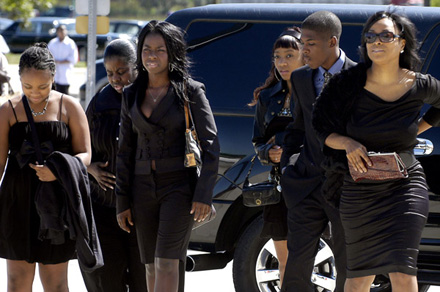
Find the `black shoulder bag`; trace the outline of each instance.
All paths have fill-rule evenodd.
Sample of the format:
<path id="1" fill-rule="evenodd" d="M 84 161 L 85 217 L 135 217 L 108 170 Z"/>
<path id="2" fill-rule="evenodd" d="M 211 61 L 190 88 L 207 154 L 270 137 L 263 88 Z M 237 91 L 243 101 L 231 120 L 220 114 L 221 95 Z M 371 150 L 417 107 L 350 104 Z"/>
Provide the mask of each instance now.
<path id="1" fill-rule="evenodd" d="M 34 121 L 27 98 L 24 94 L 22 98 L 23 105 L 26 112 L 27 118 L 31 129 L 32 139 L 34 146 L 37 159 L 39 165 L 44 165 L 44 161 L 41 150 L 39 140 Z"/>
<path id="2" fill-rule="evenodd" d="M 275 166 L 274 180 L 260 183 L 252 184 L 249 183 L 249 177 L 253 167 L 257 155 L 254 155 L 251 161 L 251 165 L 248 172 L 244 182 L 242 190 L 243 204 L 248 207 L 258 207 L 268 205 L 276 204 L 280 202 L 281 191 L 280 178 L 279 167 Z"/>

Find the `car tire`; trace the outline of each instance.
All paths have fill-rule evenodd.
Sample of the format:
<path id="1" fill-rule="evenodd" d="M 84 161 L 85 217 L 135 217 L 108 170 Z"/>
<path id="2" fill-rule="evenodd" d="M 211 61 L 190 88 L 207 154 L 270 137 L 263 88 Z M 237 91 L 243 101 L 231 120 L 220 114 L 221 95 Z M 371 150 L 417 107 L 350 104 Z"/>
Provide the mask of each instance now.
<path id="1" fill-rule="evenodd" d="M 260 215 L 251 222 L 239 238 L 234 254 L 233 265 L 233 280 L 236 292 L 264 292 L 269 291 L 273 292 L 280 291 L 278 264 L 275 251 L 272 240 L 260 237 L 263 224 L 263 217 Z M 327 240 L 321 239 L 317 258 L 311 278 L 315 285 L 315 291 L 320 292 L 331 292 L 334 290 L 336 270 L 331 245 Z M 378 275 L 371 287 L 370 292 L 391 292 L 391 286 L 388 276 Z M 428 292 L 430 285 L 419 284 L 419 292 Z"/>
<path id="2" fill-rule="evenodd" d="M 233 279 L 236 292 L 264 292 L 269 291 L 273 292 L 280 291 L 278 264 L 274 247 L 272 240 L 260 237 L 261 230 L 263 225 L 263 219 L 260 215 L 248 226 L 239 239 L 234 255 L 233 268 Z M 333 254 L 329 244 L 323 239 L 321 239 L 317 258 L 311 279 L 315 285 L 315 291 L 324 292 L 330 292 L 334 290 L 336 272 Z"/>
<path id="3" fill-rule="evenodd" d="M 258 256 L 268 240 L 260 237 L 261 229 L 262 231 L 263 219 L 261 215 L 255 219 L 248 226 L 239 238 L 234 254 L 233 265 L 233 280 L 236 292 L 261 292 L 257 284 L 256 269 Z M 279 277 L 277 260 L 273 268 L 277 273 L 270 278 L 275 280 Z M 273 290 L 265 290 L 269 292 Z"/>

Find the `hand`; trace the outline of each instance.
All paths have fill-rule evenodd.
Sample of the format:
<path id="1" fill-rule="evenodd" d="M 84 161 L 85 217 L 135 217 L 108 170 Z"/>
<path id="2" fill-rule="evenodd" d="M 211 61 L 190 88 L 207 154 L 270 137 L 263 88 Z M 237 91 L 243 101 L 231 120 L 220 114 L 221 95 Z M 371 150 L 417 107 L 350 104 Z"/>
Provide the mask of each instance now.
<path id="1" fill-rule="evenodd" d="M 132 220 L 132 216 L 131 209 L 128 209 L 118 214 L 117 215 L 117 219 L 119 227 L 123 230 L 129 233 L 131 232 L 130 227 L 130 226 L 134 226 L 134 224 Z M 128 221 L 128 226 L 127 224 Z"/>
<path id="2" fill-rule="evenodd" d="M 275 143 L 275 139 L 276 139 L 275 135 L 271 137 L 266 143 L 267 144 L 274 144 Z"/>
<path id="3" fill-rule="evenodd" d="M 50 169 L 47 166 L 43 165 L 39 165 L 37 161 L 36 164 L 34 164 L 30 163 L 29 166 L 36 171 L 36 175 L 38 176 L 39 180 L 45 182 L 49 182 L 57 180 L 57 179 Z"/>
<path id="4" fill-rule="evenodd" d="M 273 145 L 271 149 L 270 148 L 268 152 L 269 156 L 269 159 L 274 163 L 279 163 L 280 161 L 283 150 L 280 146 L 276 145 Z"/>
<path id="5" fill-rule="evenodd" d="M 360 143 L 352 139 L 347 137 L 345 144 L 346 155 L 349 163 L 353 166 L 355 170 L 362 173 L 367 172 L 367 167 L 365 166 L 365 162 L 368 166 L 372 166 L 372 163 L 367 154 L 367 150 L 365 146 L 364 146 Z"/>
<path id="6" fill-rule="evenodd" d="M 190 214 L 194 214 L 194 221 L 196 221 L 200 222 L 205 220 L 208 216 L 211 210 L 211 206 L 200 202 L 193 202 L 192 204 L 192 208 L 190 212 Z"/>
<path id="7" fill-rule="evenodd" d="M 112 189 L 114 189 L 115 181 L 115 175 L 109 172 L 104 170 L 108 165 L 108 161 L 104 163 L 102 162 L 95 162 L 90 164 L 87 168 L 88 173 L 90 173 L 95 179 L 101 188 L 105 191 L 107 191 L 107 188 Z"/>

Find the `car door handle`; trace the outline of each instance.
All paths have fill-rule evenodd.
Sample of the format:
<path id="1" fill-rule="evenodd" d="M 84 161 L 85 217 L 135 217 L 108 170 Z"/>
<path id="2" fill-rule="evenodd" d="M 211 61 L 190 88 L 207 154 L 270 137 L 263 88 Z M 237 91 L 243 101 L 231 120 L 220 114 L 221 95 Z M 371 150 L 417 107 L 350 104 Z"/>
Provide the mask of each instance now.
<path id="1" fill-rule="evenodd" d="M 413 153 L 414 151 L 414 155 L 428 155 L 432 153 L 434 148 L 434 146 L 432 142 L 430 140 L 422 138 L 417 138 L 418 142 L 418 143 L 414 148 Z"/>

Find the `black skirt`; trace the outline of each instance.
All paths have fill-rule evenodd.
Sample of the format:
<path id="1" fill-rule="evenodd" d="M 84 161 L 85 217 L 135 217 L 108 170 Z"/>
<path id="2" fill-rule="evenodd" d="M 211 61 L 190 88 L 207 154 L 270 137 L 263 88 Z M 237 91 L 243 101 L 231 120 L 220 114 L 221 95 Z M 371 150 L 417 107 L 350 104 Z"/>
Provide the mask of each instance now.
<path id="1" fill-rule="evenodd" d="M 429 200 L 426 181 L 422 166 L 418 162 L 408 169 L 408 178 L 395 180 L 381 181 L 363 181 L 356 183 L 347 175 L 345 180 L 340 205 L 341 218 L 345 233 L 347 252 L 347 277 L 350 278 L 397 272 L 413 275 L 417 275 L 417 262 L 418 252 L 422 231 L 426 222 L 429 210 Z"/>

